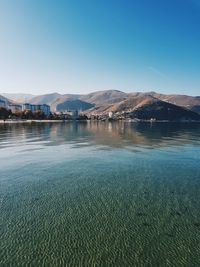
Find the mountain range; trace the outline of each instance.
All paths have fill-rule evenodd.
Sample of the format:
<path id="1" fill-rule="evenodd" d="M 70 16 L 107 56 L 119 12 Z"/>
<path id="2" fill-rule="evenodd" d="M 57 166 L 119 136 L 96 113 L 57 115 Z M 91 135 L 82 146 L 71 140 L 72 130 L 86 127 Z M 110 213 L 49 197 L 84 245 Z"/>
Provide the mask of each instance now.
<path id="1" fill-rule="evenodd" d="M 172 94 L 170 95 L 153 92 L 141 92 L 127 93 L 116 90 L 107 90 L 105 91 L 99 91 L 87 94 L 64 94 L 54 93 L 35 96 L 27 94 L 2 94 L 2 96 L 12 102 L 21 103 L 28 102 L 34 104 L 46 104 L 50 105 L 52 111 L 78 110 L 84 110 L 86 114 L 97 114 L 101 115 L 110 112 L 131 112 L 138 116 L 142 116 L 148 112 L 149 116 L 154 117 L 157 113 L 161 114 L 165 117 L 176 117 L 177 114 L 182 114 L 183 118 L 195 117 L 200 115 L 200 96 L 195 96 Z"/>
<path id="2" fill-rule="evenodd" d="M 33 98 L 35 96 L 31 94 L 17 93 L 3 93 L 0 95 L 6 98 L 11 100 L 20 104 L 27 102 Z"/>

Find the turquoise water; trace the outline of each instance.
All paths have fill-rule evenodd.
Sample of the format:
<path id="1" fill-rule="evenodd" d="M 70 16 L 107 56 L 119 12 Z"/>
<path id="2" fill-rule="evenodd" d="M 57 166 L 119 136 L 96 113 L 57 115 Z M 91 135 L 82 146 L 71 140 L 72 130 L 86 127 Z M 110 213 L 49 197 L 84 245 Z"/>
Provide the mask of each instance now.
<path id="1" fill-rule="evenodd" d="M 200 266 L 200 124 L 148 123 L 89 123 L 69 123 L 0 125 L 0 266 L 124 266 Z"/>

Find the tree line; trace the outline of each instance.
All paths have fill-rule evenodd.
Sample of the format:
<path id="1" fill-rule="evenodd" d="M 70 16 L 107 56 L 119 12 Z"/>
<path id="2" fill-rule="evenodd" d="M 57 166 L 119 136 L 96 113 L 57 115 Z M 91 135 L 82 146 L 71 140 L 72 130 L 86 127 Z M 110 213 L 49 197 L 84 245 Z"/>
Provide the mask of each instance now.
<path id="1" fill-rule="evenodd" d="M 33 112 L 29 110 L 19 111 L 14 113 L 10 110 L 3 107 L 0 107 L 0 120 L 16 119 L 29 120 L 42 120 L 46 119 L 51 120 L 70 120 L 72 119 L 71 115 L 61 114 L 50 113 L 47 117 L 43 111 L 39 110 Z M 75 119 L 79 120 L 84 120 L 88 119 L 86 115 L 79 115 L 78 118 Z"/>

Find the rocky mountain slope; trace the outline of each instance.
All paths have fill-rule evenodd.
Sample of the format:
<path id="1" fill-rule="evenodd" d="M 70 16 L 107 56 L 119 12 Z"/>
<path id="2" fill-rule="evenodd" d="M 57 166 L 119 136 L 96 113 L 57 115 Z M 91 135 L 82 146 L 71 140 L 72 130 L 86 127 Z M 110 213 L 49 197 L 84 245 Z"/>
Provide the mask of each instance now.
<path id="1" fill-rule="evenodd" d="M 79 96 L 80 99 L 85 101 L 96 105 L 109 104 L 118 103 L 123 100 L 127 99 L 129 97 L 128 94 L 117 90 L 108 90 L 104 91 L 99 91 L 95 92 L 85 95 L 83 95 Z"/>
<path id="2" fill-rule="evenodd" d="M 54 101 L 59 98 L 63 96 L 62 95 L 58 93 L 50 93 L 52 94 L 48 94 L 36 96 L 32 98 L 29 100 L 31 104 L 47 104 L 51 106 Z"/>
<path id="3" fill-rule="evenodd" d="M 143 93 L 144 92 L 127 93 L 116 90 L 107 90 L 105 91 L 99 91 L 88 94 L 83 95 L 71 94 L 66 94 L 62 95 L 57 93 L 43 95 L 37 96 L 31 99 L 30 98 L 30 102 L 34 104 L 49 104 L 53 111 L 57 110 L 59 111 L 60 104 L 61 104 L 67 101 L 80 100 L 96 106 L 100 112 L 109 108 L 114 107 L 111 105 L 116 105 L 116 108 L 112 108 L 116 111 L 118 106 L 121 110 L 122 105 L 129 105 L 130 102 L 139 104 L 138 102 L 141 98 L 143 102 L 150 97 L 153 97 L 161 100 L 175 105 L 184 107 L 193 111 L 200 112 L 200 97 L 198 96 L 196 97 L 184 95 L 170 95 L 160 94 L 155 92 L 151 92 Z"/>
<path id="4" fill-rule="evenodd" d="M 90 103 L 83 101 L 82 101 L 78 99 L 73 99 L 75 100 L 67 100 L 63 102 L 58 104 L 57 106 L 57 110 L 61 111 L 72 110 L 80 110 L 82 111 L 87 110 L 93 107 L 94 105 Z"/>
<path id="5" fill-rule="evenodd" d="M 147 92 L 145 93 L 141 92 L 127 93 L 116 90 L 108 90 L 104 91 L 99 91 L 88 94 L 83 95 L 73 94 L 63 94 L 55 93 L 43 95 L 36 96 L 29 99 L 29 102 L 33 104 L 46 104 L 50 105 L 52 111 L 79 110 L 84 110 L 88 114 L 95 114 L 100 115 L 107 114 L 111 111 L 117 113 L 124 112 L 128 112 L 133 114 L 133 118 L 137 113 L 137 116 L 147 116 L 147 109 L 150 118 L 155 117 L 159 118 L 160 117 L 155 115 L 159 113 L 163 119 L 170 117 L 176 118 L 176 115 L 179 114 L 179 118 L 187 118 L 187 113 L 190 118 L 196 118 L 196 113 L 200 113 L 200 96 L 174 95 L 176 94 L 171 95 L 161 94 L 154 92 Z M 154 110 L 156 114 L 152 111 Z"/>
<path id="6" fill-rule="evenodd" d="M 169 121 L 178 120 L 200 120 L 200 115 L 184 107 L 178 106 L 168 102 L 159 99 L 151 95 L 147 94 L 137 94 L 126 99 L 116 104 L 98 105 L 91 109 L 87 111 L 88 115 L 94 114 L 99 115 L 99 114 L 104 115 L 108 114 L 108 112 L 113 112 L 118 114 L 124 112 L 128 114 L 130 118 L 136 118 L 146 120 L 154 119 L 159 120 L 171 120 Z"/>
<path id="7" fill-rule="evenodd" d="M 154 98 L 156 99 L 148 101 L 147 102 L 136 107 L 135 107 L 131 113 L 131 117 L 146 120 L 154 119 L 159 120 L 167 120 L 172 121 L 183 120 L 181 121 L 188 120 L 200 120 L 200 114 L 198 114 L 192 111 L 182 107 Z"/>

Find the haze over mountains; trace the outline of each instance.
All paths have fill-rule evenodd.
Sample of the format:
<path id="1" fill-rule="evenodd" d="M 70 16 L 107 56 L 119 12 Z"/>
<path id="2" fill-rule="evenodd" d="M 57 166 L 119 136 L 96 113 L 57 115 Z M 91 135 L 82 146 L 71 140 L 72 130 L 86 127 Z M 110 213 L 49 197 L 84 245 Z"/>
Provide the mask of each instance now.
<path id="1" fill-rule="evenodd" d="M 107 90 L 105 91 L 99 91 L 83 95 L 79 94 L 64 94 L 54 93 L 42 95 L 34 96 L 26 94 L 2 94 L 5 98 L 5 96 L 11 100 L 18 103 L 27 102 L 27 101 L 33 104 L 48 104 L 53 112 L 58 111 L 74 110 L 75 109 L 84 111 L 87 114 L 105 114 L 109 112 L 133 112 L 138 115 L 140 110 L 140 116 L 142 111 L 146 115 L 148 110 L 149 117 L 158 113 L 162 114 L 162 112 L 168 112 L 169 109 L 171 113 L 167 116 L 174 116 L 180 113 L 184 114 L 184 118 L 188 114 L 189 117 L 193 115 L 195 118 L 194 114 L 199 113 L 200 115 L 200 96 L 177 95 L 177 94 L 170 95 L 162 94 L 154 92 L 148 92 L 144 93 L 142 92 L 126 93 L 121 91 L 115 90 Z"/>
<path id="2" fill-rule="evenodd" d="M 23 103 L 27 102 L 35 96 L 31 94 L 17 93 L 2 93 L 1 95 L 5 97 L 6 97 L 6 98 L 18 103 Z"/>

